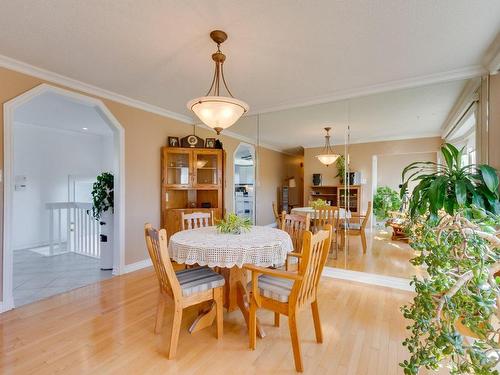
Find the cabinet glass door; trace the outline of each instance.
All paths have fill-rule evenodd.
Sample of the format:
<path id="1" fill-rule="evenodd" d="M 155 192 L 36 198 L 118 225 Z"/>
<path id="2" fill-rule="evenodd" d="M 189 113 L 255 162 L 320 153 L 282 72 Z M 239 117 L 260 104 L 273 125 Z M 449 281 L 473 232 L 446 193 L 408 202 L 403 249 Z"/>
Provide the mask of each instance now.
<path id="1" fill-rule="evenodd" d="M 176 151 L 174 152 L 169 150 L 169 152 L 165 153 L 165 168 L 167 169 L 166 174 L 167 178 L 166 184 L 172 186 L 190 186 L 190 151 Z"/>
<path id="2" fill-rule="evenodd" d="M 216 187 L 219 183 L 219 177 L 221 169 L 221 164 L 219 158 L 219 154 L 214 152 L 205 151 L 203 152 L 194 152 L 194 159 L 195 179 L 195 185 L 200 186 L 212 186 Z"/>

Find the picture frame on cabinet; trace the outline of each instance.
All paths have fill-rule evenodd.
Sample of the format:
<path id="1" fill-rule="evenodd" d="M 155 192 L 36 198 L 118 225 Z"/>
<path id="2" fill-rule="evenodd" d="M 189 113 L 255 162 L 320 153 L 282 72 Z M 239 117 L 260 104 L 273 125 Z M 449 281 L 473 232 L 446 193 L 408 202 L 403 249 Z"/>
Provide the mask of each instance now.
<path id="1" fill-rule="evenodd" d="M 177 137 L 173 137 L 169 136 L 168 139 L 168 147 L 179 147 L 180 145 L 179 138 Z"/>

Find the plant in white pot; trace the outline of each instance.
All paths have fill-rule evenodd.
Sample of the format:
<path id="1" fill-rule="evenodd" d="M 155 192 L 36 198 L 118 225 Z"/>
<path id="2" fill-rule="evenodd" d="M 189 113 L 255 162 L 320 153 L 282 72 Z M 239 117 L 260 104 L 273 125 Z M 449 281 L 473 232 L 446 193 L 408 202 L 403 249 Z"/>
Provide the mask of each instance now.
<path id="1" fill-rule="evenodd" d="M 113 242 L 114 222 L 113 218 L 114 210 L 114 178 L 112 174 L 108 172 L 105 172 L 97 176 L 97 180 L 93 185 L 92 195 L 93 203 L 93 216 L 100 222 L 101 230 L 100 244 L 101 256 L 101 270 L 113 270 Z"/>

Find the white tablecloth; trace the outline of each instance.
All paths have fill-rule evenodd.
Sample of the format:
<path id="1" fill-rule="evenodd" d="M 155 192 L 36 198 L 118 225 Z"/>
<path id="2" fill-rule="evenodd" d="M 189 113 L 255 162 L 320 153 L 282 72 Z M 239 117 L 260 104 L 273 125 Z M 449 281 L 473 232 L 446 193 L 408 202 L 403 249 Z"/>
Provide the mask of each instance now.
<path id="1" fill-rule="evenodd" d="M 179 263 L 204 265 L 230 268 L 235 266 L 242 267 L 243 264 L 248 263 L 264 267 L 275 266 L 284 264 L 287 253 L 293 251 L 293 245 L 289 234 L 279 229 L 254 225 L 249 231 L 238 235 L 218 233 L 216 227 L 206 227 L 178 232 L 170 237 L 169 246 L 169 252 L 172 259 Z"/>
<path id="2" fill-rule="evenodd" d="M 293 214 L 301 215 L 306 216 L 304 215 L 309 214 L 311 219 L 315 219 L 315 209 L 312 207 L 296 207 L 298 208 L 293 208 L 291 212 Z M 339 208 L 338 211 L 339 216 L 341 219 L 350 218 L 351 218 L 351 212 L 347 211 L 343 208 Z"/>

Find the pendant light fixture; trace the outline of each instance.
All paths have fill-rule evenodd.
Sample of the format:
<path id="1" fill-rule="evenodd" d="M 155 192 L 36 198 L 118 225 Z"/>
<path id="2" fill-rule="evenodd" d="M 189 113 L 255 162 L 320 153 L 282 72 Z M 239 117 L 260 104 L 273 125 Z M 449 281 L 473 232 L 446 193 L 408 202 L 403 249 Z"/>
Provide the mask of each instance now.
<path id="1" fill-rule="evenodd" d="M 187 107 L 194 112 L 199 119 L 205 124 L 216 131 L 218 135 L 223 130 L 233 125 L 243 114 L 249 110 L 249 106 L 244 102 L 234 98 L 228 87 L 224 76 L 223 65 L 226 57 L 220 50 L 220 46 L 227 38 L 227 34 L 223 31 L 219 30 L 215 30 L 210 33 L 211 38 L 217 45 L 217 51 L 212 54 L 212 58 L 215 63 L 215 70 L 211 86 L 206 95 L 192 100 L 187 103 Z M 221 80 L 226 91 L 229 96 L 220 96 L 220 86 Z"/>
<path id="2" fill-rule="evenodd" d="M 321 154 L 316 156 L 320 162 L 327 166 L 328 166 L 336 161 L 339 156 L 339 155 L 334 153 L 332 148 L 330 144 L 330 136 L 329 132 L 331 129 L 331 127 L 325 127 L 324 130 L 326 131 L 324 152 Z"/>

